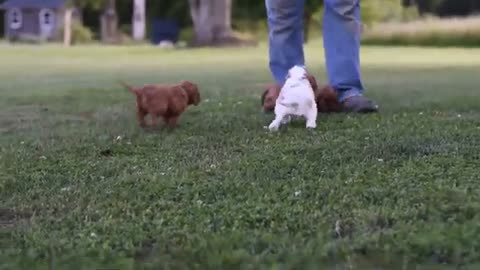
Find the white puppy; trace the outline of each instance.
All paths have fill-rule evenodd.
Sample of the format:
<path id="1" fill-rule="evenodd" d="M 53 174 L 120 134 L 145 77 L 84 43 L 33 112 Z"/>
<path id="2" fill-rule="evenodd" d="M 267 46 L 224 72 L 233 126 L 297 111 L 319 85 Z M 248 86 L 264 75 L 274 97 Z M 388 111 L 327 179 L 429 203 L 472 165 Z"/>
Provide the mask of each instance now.
<path id="1" fill-rule="evenodd" d="M 275 110 L 275 118 L 268 127 L 270 131 L 277 131 L 282 124 L 288 124 L 293 116 L 305 117 L 306 121 L 306 127 L 312 129 L 316 128 L 317 108 L 314 92 L 308 79 L 307 78 L 307 72 L 304 67 L 298 66 L 293 66 L 288 72 L 284 86 L 281 89 L 279 96 L 276 101 Z"/>

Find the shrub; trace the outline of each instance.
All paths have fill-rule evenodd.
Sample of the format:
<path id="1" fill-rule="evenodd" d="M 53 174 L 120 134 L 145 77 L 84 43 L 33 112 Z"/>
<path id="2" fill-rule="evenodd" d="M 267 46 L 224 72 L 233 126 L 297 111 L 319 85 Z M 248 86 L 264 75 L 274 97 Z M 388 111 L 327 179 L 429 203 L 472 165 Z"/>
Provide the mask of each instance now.
<path id="1" fill-rule="evenodd" d="M 373 24 L 374 22 L 397 21 L 402 19 L 404 7 L 403 9 L 401 2 L 397 0 L 371 0 L 362 2 L 361 8 L 362 20 L 364 24 L 369 25 Z"/>
<path id="2" fill-rule="evenodd" d="M 92 43 L 94 39 L 94 35 L 92 31 L 88 28 L 77 22 L 73 22 L 75 23 L 72 23 L 72 44 L 79 44 Z M 63 26 L 59 29 L 60 37 L 61 38 L 63 38 L 64 29 Z"/>
<path id="3" fill-rule="evenodd" d="M 194 32 L 192 27 L 185 27 L 180 30 L 179 37 L 179 41 L 191 42 L 193 40 L 194 36 Z"/>

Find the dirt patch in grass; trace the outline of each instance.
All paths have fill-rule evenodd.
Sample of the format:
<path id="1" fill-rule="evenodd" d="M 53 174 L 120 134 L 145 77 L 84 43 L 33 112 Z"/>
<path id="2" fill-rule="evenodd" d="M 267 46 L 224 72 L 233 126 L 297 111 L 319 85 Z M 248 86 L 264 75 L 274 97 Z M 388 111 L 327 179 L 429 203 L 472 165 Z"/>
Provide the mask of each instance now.
<path id="1" fill-rule="evenodd" d="M 22 212 L 16 211 L 12 209 L 6 208 L 0 208 L 0 228 L 13 227 L 20 223 L 24 221 L 26 221 L 33 215 L 30 213 L 26 212 Z"/>
<path id="2" fill-rule="evenodd" d="M 82 123 L 90 120 L 94 117 L 92 112 L 67 113 L 52 109 L 46 106 L 36 105 L 30 104 L 32 105 L 21 105 L 9 107 L 7 109 L 0 111 L 0 133 L 5 133 L 22 131 L 35 129 L 38 128 L 50 128 L 60 123 Z"/>

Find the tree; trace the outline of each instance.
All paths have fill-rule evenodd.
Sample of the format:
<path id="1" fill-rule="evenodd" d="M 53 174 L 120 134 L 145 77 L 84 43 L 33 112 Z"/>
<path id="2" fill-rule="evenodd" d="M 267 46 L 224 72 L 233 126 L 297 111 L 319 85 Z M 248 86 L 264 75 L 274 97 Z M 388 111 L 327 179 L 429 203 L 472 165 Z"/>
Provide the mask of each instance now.
<path id="1" fill-rule="evenodd" d="M 63 23 L 64 21 L 63 30 L 63 43 L 65 47 L 67 47 L 71 46 L 72 42 L 72 20 L 73 10 L 73 6 L 69 5 L 68 4 L 66 10 L 65 8 L 64 18 Z"/>
<path id="2" fill-rule="evenodd" d="M 116 10 L 116 0 L 69 0 L 66 4 L 66 8 L 64 24 L 64 44 L 68 46 L 71 42 L 71 31 L 72 23 L 71 16 L 75 7 L 82 8 L 88 6 L 97 9 L 103 6 L 104 11 L 100 19 L 101 21 L 101 40 L 106 43 L 111 43 L 116 41 L 118 37 L 118 18 Z"/>
<path id="3" fill-rule="evenodd" d="M 417 0 L 416 3 L 418 6 L 420 12 L 423 13 L 436 13 L 437 10 L 444 0 Z"/>
<path id="4" fill-rule="evenodd" d="M 232 0 L 189 0 L 190 15 L 192 19 L 195 36 L 194 45 L 200 46 L 219 45 L 228 45 L 247 44 L 252 42 L 243 40 L 235 35 L 231 25 L 232 7 Z"/>
<path id="5" fill-rule="evenodd" d="M 145 0 L 135 0 L 133 1 L 134 5 L 133 8 L 132 29 L 132 33 L 133 39 L 138 41 L 141 40 L 145 39 Z"/>
<path id="6" fill-rule="evenodd" d="M 118 17 L 116 11 L 116 0 L 106 0 L 104 7 L 104 12 L 101 17 L 101 38 L 102 42 L 107 43 L 113 43 L 117 41 L 118 35 Z"/>
<path id="7" fill-rule="evenodd" d="M 75 8 L 82 8 L 86 6 L 98 7 L 103 1 L 104 0 L 68 0 L 67 2 L 66 0 L 65 8 L 63 24 L 63 40 L 64 46 L 70 46 L 72 43 L 72 36 L 73 16 L 73 12 Z"/>

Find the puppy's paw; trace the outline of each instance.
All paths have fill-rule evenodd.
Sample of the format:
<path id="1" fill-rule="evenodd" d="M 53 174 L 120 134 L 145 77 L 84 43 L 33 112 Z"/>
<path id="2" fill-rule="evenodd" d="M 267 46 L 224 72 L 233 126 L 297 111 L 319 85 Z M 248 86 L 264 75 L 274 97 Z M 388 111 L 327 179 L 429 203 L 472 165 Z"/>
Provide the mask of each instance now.
<path id="1" fill-rule="evenodd" d="M 316 128 L 316 123 L 307 123 L 306 127 L 307 129 L 311 129 L 311 130 Z"/>
<path id="2" fill-rule="evenodd" d="M 274 132 L 278 131 L 279 130 L 279 126 L 274 124 L 270 124 L 268 127 L 269 131 Z"/>

